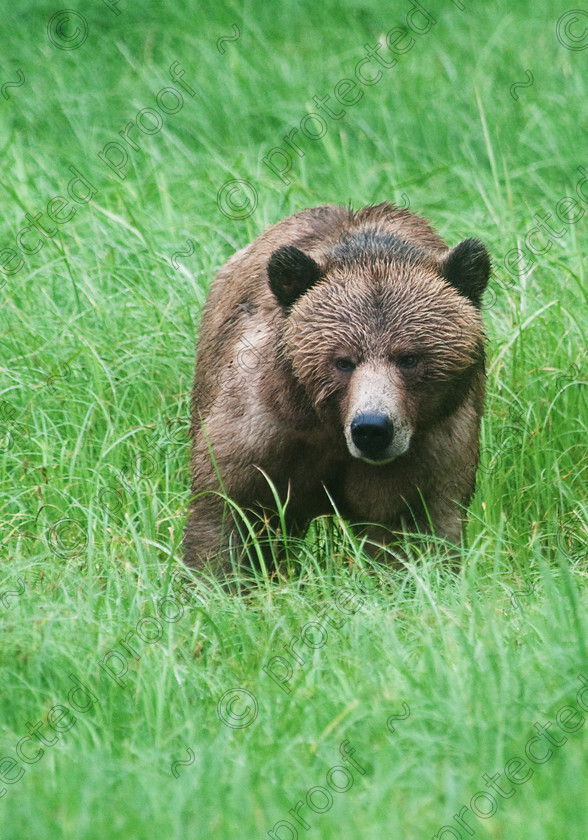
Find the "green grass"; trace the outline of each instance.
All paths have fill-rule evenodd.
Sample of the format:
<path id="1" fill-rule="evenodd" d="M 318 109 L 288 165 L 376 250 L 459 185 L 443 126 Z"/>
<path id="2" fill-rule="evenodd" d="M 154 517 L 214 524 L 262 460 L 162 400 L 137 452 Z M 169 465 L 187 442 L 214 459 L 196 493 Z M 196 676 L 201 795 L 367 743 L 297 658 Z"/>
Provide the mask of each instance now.
<path id="1" fill-rule="evenodd" d="M 380 839 L 458 837 L 455 816 L 513 756 L 523 757 L 535 724 L 555 723 L 562 706 L 575 703 L 580 674 L 587 677 L 586 215 L 571 225 L 557 222 L 556 207 L 566 195 L 588 208 L 575 189 L 586 166 L 586 50 L 565 48 L 555 33 L 566 5 L 428 0 L 422 4 L 438 21 L 339 120 L 324 115 L 327 130 L 320 141 L 296 135 L 288 186 L 261 161 L 407 15 L 410 0 L 229 4 L 120 3 L 118 16 L 104 2 L 83 3 L 88 39 L 77 50 L 58 49 L 46 35 L 56 5 L 23 1 L 3 13 L 6 46 L 0 83 L 1 249 L 14 249 L 27 212 L 50 228 L 46 205 L 66 193 L 72 166 L 91 184 L 91 201 L 71 201 L 77 212 L 11 274 L 0 274 L 0 832 L 3 839 L 265 838 L 281 820 L 298 826 L 298 837 Z M 487 297 L 488 396 L 483 427 L 481 464 L 460 573 L 445 568 L 441 553 L 416 547 L 398 570 L 372 569 L 340 525 L 319 523 L 306 544 L 291 544 L 291 575 L 255 589 L 227 592 L 209 579 L 192 583 L 178 552 L 189 494 L 187 422 L 199 313 L 213 275 L 236 248 L 245 245 L 269 224 L 302 208 L 328 202 L 363 204 L 393 199 L 428 217 L 451 245 L 470 235 L 483 239 L 494 256 L 495 274 Z M 588 833 L 586 724 L 487 818 L 465 816 L 476 837 L 584 840 Z M 184 91 L 177 114 L 163 114 L 163 129 L 129 135 L 141 149 L 129 150 L 123 180 L 98 155 L 167 86 Z M 230 219 L 218 206 L 217 195 L 226 182 L 246 180 L 254 189 L 232 198 L 243 203 Z M 354 784 L 345 792 L 332 791 L 326 775 L 342 763 L 341 744 L 357 751 L 346 764 Z M 18 760 L 15 748 L 30 724 L 57 741 L 40 755 L 34 739 L 22 745 L 35 764 Z M 524 243 L 540 214 L 550 213 L 558 234 L 530 241 L 546 251 L 535 257 Z M 508 273 L 503 258 L 521 242 L 521 272 Z M 583 19 L 560 24 L 559 37 L 582 38 Z M 308 829 L 288 814 L 312 791 L 300 814 Z M 74 675 L 93 695 L 71 694 Z M 189 87 L 170 79 L 176 61 Z M 349 780 L 340 770 L 329 776 L 335 787 Z M 284 824 L 272 836 L 295 836 Z"/>

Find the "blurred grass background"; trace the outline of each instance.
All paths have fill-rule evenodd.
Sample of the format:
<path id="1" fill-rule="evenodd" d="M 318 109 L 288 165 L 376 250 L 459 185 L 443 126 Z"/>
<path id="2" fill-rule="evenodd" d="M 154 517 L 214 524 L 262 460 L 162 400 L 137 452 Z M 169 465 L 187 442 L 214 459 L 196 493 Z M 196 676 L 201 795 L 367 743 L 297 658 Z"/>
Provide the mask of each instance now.
<path id="1" fill-rule="evenodd" d="M 586 159 L 586 80 L 582 17 L 556 27 L 568 8 L 557 1 L 480 4 L 427 0 L 421 6 L 436 20 L 392 69 L 364 67 L 383 75 L 339 121 L 328 117 L 322 140 L 302 138 L 286 184 L 261 162 L 316 106 L 312 96 L 329 97 L 372 47 L 416 9 L 411 0 L 275 4 L 91 2 L 66 23 L 50 3 L 25 1 L 4 10 L 0 108 L 0 258 L 13 273 L 0 273 L 1 660 L 0 830 L 3 838 L 38 838 L 266 837 L 281 819 L 296 825 L 300 837 L 435 837 L 485 784 L 481 774 L 499 772 L 545 722 L 573 700 L 588 669 L 586 650 L 586 218 L 565 226 L 556 220 L 556 204 L 567 195 L 588 206 L 588 187 L 575 191 Z M 213 275 L 233 251 L 291 212 L 323 203 L 407 202 L 413 211 L 428 217 L 451 246 L 469 235 L 486 241 L 496 267 L 487 299 L 489 391 L 483 428 L 481 465 L 460 575 L 445 570 L 440 555 L 418 552 L 400 571 L 380 570 L 371 587 L 359 590 L 361 605 L 317 650 L 300 644 L 287 694 L 263 670 L 344 587 L 357 591 L 343 533 L 318 530 L 315 542 L 299 547 L 300 573 L 252 593 L 227 594 L 205 581 L 183 589 L 184 614 L 154 644 L 136 640 L 122 688 L 100 665 L 183 578 L 179 549 L 189 490 L 187 423 L 199 313 Z M 487 820 L 469 817 L 478 837 L 586 840 L 586 734 L 582 728 Z M 98 699 L 33 765 L 18 760 L 15 744 L 72 691 L 71 673 Z M 323 815 L 304 808 L 307 830 L 287 813 L 341 761 L 339 746 L 347 739 L 365 770 Z M 163 127 L 151 135 L 132 128 L 122 179 L 99 156 L 145 108 L 162 113 Z M 258 717 L 240 730 L 223 724 L 216 708 L 224 693 L 237 687 L 254 694 Z M 92 201 L 70 201 L 72 220 L 55 225 L 46 209 L 56 196 L 67 197 L 73 166 L 92 187 Z M 546 212 L 561 235 L 540 235 L 545 254 L 533 256 L 524 240 Z M 55 235 L 30 230 L 20 241 L 39 251 L 6 262 L 29 213 Z M 241 213 L 219 200 L 219 191 L 234 178 L 249 184 L 234 200 L 256 203 Z M 183 105 L 174 115 L 161 112 L 156 95 L 167 86 L 183 92 Z M 506 271 L 504 257 L 519 243 L 532 266 L 519 274 Z M 386 727 L 407 702 L 411 716 Z"/>

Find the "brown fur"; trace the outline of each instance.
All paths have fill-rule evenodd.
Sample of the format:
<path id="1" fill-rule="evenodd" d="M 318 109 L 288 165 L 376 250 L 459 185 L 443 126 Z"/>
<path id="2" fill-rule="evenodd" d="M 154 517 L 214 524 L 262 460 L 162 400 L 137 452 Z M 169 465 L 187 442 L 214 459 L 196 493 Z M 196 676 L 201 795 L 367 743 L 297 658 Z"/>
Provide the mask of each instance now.
<path id="1" fill-rule="evenodd" d="M 460 539 L 463 509 L 473 494 L 478 457 L 478 436 L 485 389 L 483 331 L 478 305 L 489 274 L 489 258 L 481 243 L 469 239 L 451 251 L 425 220 L 385 203 L 356 212 L 332 205 L 302 211 L 269 228 L 257 240 L 234 255 L 217 274 L 204 310 L 193 395 L 192 500 L 184 540 L 186 562 L 200 568 L 209 559 L 222 571 L 230 568 L 228 544 L 239 546 L 235 524 L 222 499 L 210 491 L 219 490 L 218 469 L 225 493 L 242 508 L 275 512 L 275 503 L 264 472 L 272 481 L 286 506 L 289 528 L 301 534 L 313 517 L 334 512 L 326 490 L 341 514 L 354 523 L 374 523 L 363 530 L 374 543 L 387 544 L 391 531 L 431 531 L 454 542 Z M 374 463 L 364 460 L 351 428 L 376 414 L 393 424 L 393 438 Z M 342 359 L 351 359 L 357 366 L 351 371 L 338 369 Z"/>

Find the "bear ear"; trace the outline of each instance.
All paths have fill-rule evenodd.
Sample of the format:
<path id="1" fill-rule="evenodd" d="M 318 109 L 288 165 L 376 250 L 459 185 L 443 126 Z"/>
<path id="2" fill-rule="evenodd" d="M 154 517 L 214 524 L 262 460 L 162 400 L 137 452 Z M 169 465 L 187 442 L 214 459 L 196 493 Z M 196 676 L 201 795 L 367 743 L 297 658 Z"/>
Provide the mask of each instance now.
<path id="1" fill-rule="evenodd" d="M 268 263 L 267 270 L 270 288 L 281 306 L 288 308 L 300 297 L 320 280 L 322 276 L 322 271 L 319 265 L 309 256 L 294 246 L 282 246 L 272 253 Z"/>
<path id="2" fill-rule="evenodd" d="M 478 309 L 481 305 L 481 299 L 488 282 L 491 267 L 489 255 L 483 243 L 475 239 L 466 239 L 450 250 L 441 265 L 441 272 L 445 279 L 463 296 L 469 299 Z"/>

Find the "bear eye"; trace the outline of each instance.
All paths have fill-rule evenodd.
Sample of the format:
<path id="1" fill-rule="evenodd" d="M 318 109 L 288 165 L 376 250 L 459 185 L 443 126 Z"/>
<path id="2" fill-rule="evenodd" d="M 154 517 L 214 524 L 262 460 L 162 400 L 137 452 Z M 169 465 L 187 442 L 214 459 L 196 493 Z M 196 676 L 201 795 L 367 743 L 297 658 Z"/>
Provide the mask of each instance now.
<path id="1" fill-rule="evenodd" d="M 354 362 L 350 358 L 344 357 L 335 359 L 335 365 L 338 370 L 345 372 L 350 372 L 354 370 L 356 366 Z"/>
<path id="2" fill-rule="evenodd" d="M 404 369 L 409 369 L 413 368 L 417 366 L 420 360 L 418 355 L 414 354 L 403 354 L 397 358 L 397 365 Z"/>

